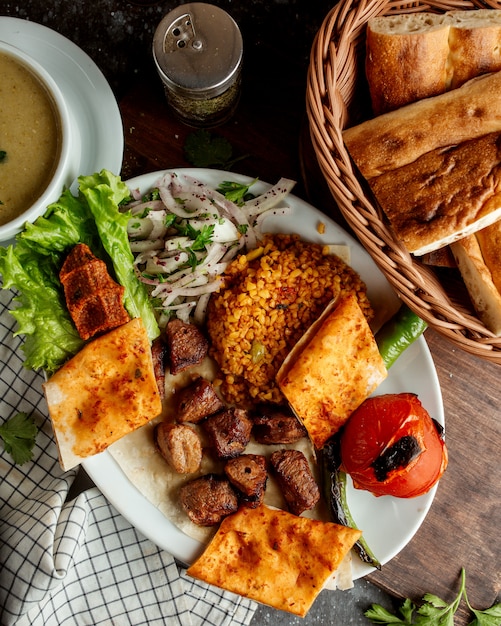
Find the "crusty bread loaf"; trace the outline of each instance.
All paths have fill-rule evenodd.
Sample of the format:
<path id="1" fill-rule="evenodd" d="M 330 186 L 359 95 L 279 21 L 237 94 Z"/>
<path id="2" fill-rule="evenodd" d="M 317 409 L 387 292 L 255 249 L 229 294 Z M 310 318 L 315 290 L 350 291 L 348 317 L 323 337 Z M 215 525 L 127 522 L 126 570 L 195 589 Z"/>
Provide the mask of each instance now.
<path id="1" fill-rule="evenodd" d="M 370 184 L 375 196 L 388 218 L 397 238 L 402 241 L 410 252 L 416 255 L 422 255 L 442 247 L 485 227 L 501 218 L 501 131 L 467 141 L 451 147 L 426 152 L 414 162 L 370 180 Z"/>
<path id="2" fill-rule="evenodd" d="M 476 236 L 481 249 L 483 258 L 490 272 L 494 285 L 501 294 L 501 221 L 497 221 L 491 225 L 477 232 Z"/>
<path id="3" fill-rule="evenodd" d="M 449 48 L 450 52 L 449 63 L 452 69 L 448 88 L 454 89 L 476 76 L 486 73 L 501 70 L 501 10 L 484 9 L 482 10 L 474 10 L 449 12 L 448 15 L 452 17 L 449 39 Z"/>
<path id="4" fill-rule="evenodd" d="M 452 244 L 451 249 L 475 309 L 479 317 L 488 329 L 498 336 L 501 336 L 501 264 L 499 258 L 499 250 L 501 250 L 501 222 L 498 221 L 484 229 Z"/>
<path id="5" fill-rule="evenodd" d="M 366 37 L 366 53 L 365 68 L 371 99 L 373 114 L 379 115 L 415 101 L 445 92 L 450 79 L 448 75 L 449 39 L 450 21 L 445 14 L 436 14 L 425 12 L 374 17 L 368 21 Z"/>
<path id="6" fill-rule="evenodd" d="M 367 180 L 412 162 L 427 152 L 435 149 L 453 145 L 493 132 L 501 131 L 501 71 L 472 79 L 458 89 L 413 103 L 369 120 L 343 131 L 343 138 L 350 154 L 361 173 Z"/>
<path id="7" fill-rule="evenodd" d="M 450 11 L 445 14 L 422 12 L 373 17 L 368 21 L 366 40 L 366 72 L 373 111 L 376 116 L 421 99 L 436 95 L 458 87 L 474 77 L 501 69 L 501 10 L 486 10 Z"/>

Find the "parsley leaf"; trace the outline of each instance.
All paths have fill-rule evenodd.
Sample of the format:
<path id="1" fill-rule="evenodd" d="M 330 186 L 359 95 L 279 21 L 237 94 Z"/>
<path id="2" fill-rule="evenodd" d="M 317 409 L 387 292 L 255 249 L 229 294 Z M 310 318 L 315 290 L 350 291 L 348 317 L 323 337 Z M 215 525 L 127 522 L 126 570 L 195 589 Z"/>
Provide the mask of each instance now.
<path id="1" fill-rule="evenodd" d="M 0 163 L 4 162 L 5 161 L 7 156 L 7 152 L 4 150 L 0 150 Z"/>
<path id="2" fill-rule="evenodd" d="M 161 199 L 160 197 L 160 193 L 159 189 L 155 187 L 151 190 L 142 196 L 142 200 L 143 202 L 156 201 Z"/>
<path id="3" fill-rule="evenodd" d="M 499 626 L 501 623 L 501 603 L 498 603 L 490 608 L 483 611 L 476 610 L 469 607 L 475 616 L 475 619 L 471 622 L 470 622 L 469 626 Z"/>
<path id="4" fill-rule="evenodd" d="M 464 593 L 464 597 L 468 607 L 475 617 L 470 623 L 469 626 L 499 626 L 501 623 L 501 603 L 498 603 L 483 611 L 472 608 L 469 602 L 465 588 Z M 463 572 L 463 578 L 464 576 L 464 570 Z"/>
<path id="5" fill-rule="evenodd" d="M 187 161 L 195 167 L 219 168 L 229 170 L 238 161 L 246 157 L 245 156 L 233 158 L 233 148 L 230 142 L 225 138 L 209 132 L 205 129 L 199 129 L 189 134 L 185 140 L 184 149 L 184 154 Z"/>
<path id="6" fill-rule="evenodd" d="M 415 624 L 430 626 L 454 626 L 454 615 L 460 603 L 463 589 L 461 589 L 454 601 L 450 605 L 440 598 L 432 594 L 425 594 L 423 598 L 424 602 L 417 610 L 418 616 Z"/>
<path id="7" fill-rule="evenodd" d="M 11 455 L 15 463 L 22 465 L 33 458 L 33 448 L 35 444 L 38 429 L 32 417 L 30 417 L 25 413 L 20 412 L 8 420 L 4 423 L 0 425 L 0 437 L 3 441 L 4 450 Z"/>
<path id="8" fill-rule="evenodd" d="M 399 607 L 398 612 L 402 615 L 403 619 L 391 613 L 379 604 L 373 604 L 371 608 L 363 614 L 374 623 L 377 624 L 385 624 L 411 625 L 413 624 L 412 615 L 416 607 L 412 601 L 408 599 L 406 599 L 403 604 Z"/>
<path id="9" fill-rule="evenodd" d="M 179 224 L 177 228 L 179 233 L 188 237 L 193 240 L 190 246 L 191 250 L 203 250 L 207 244 L 211 242 L 214 229 L 214 225 L 212 224 L 204 225 L 199 229 L 194 228 L 188 220 L 185 223 Z"/>
<path id="10" fill-rule="evenodd" d="M 229 200 L 240 206 L 243 205 L 246 200 L 255 196 L 249 193 L 249 188 L 259 179 L 254 179 L 252 182 L 246 185 L 231 181 L 222 181 L 217 190 Z"/>
<path id="11" fill-rule="evenodd" d="M 475 617 L 469 626 L 499 626 L 501 622 L 501 602 L 485 610 L 473 609 L 469 603 L 466 591 L 466 575 L 463 567 L 461 574 L 461 587 L 456 597 L 450 605 L 437 596 L 429 593 L 422 596 L 423 603 L 418 607 L 409 599 L 405 600 L 398 610 L 403 619 L 387 610 L 379 604 L 374 604 L 364 614 L 372 623 L 387 625 L 395 624 L 403 626 L 454 626 L 454 617 L 463 597 L 468 607 Z"/>

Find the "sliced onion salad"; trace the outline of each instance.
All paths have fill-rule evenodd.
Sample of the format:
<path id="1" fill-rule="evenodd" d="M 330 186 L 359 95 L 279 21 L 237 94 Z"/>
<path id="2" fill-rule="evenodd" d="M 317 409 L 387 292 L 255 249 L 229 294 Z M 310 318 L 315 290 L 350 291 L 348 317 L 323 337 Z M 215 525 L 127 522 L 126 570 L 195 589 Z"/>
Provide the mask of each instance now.
<path id="1" fill-rule="evenodd" d="M 286 215 L 292 210 L 287 206 L 279 206 L 295 185 L 295 181 L 283 178 L 263 194 L 254 197 L 248 192 L 254 181 L 247 186 L 225 180 L 217 191 L 189 175 L 182 173 L 166 172 L 153 189 L 142 198 L 137 191 L 132 190 L 133 200 L 122 208 L 131 212 L 128 228 L 130 246 L 135 258 L 134 265 L 139 279 L 147 285 L 161 328 L 172 316 L 199 324 L 204 321 L 210 295 L 220 288 L 222 275 L 230 261 L 239 253 L 254 249 L 262 236 L 262 222 L 269 213 Z"/>

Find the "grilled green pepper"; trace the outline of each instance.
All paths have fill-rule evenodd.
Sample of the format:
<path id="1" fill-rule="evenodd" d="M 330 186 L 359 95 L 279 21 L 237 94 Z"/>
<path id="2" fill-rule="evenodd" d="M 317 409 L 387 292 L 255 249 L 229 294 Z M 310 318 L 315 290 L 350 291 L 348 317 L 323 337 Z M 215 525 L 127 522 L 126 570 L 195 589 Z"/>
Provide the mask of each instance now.
<path id="1" fill-rule="evenodd" d="M 352 517 L 348 506 L 346 492 L 346 473 L 340 469 L 340 465 L 339 436 L 333 436 L 322 449 L 320 453 L 321 457 L 322 481 L 325 495 L 332 521 L 341 525 L 357 529 L 357 527 Z M 372 551 L 362 536 L 354 545 L 354 549 L 362 561 L 378 569 L 381 569 L 381 564 Z"/>
<path id="2" fill-rule="evenodd" d="M 387 322 L 382 327 L 375 336 L 379 351 L 384 361 L 386 368 L 389 369 L 400 355 L 415 341 L 420 337 L 427 327 L 426 322 L 413 312 L 406 304 L 402 304 L 400 308 L 394 316 Z"/>

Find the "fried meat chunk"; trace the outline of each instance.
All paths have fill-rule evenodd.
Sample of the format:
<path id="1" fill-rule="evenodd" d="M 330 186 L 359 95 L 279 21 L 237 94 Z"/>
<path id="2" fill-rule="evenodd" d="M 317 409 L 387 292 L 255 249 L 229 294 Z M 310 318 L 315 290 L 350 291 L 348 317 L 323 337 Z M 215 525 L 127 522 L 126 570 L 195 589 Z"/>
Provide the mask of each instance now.
<path id="1" fill-rule="evenodd" d="M 257 406 L 252 416 L 253 424 L 253 435 L 258 443 L 269 445 L 276 444 L 291 444 L 296 442 L 307 435 L 306 429 L 292 412 L 288 408 L 275 405 L 268 405 L 262 404 Z"/>
<path id="2" fill-rule="evenodd" d="M 193 366 L 200 364 L 207 354 L 209 345 L 207 339 L 196 325 L 191 323 L 186 323 L 181 320 L 176 318 L 169 321 L 166 327 L 166 335 L 171 373 L 175 375 Z"/>
<path id="3" fill-rule="evenodd" d="M 207 474 L 184 484 L 180 489 L 180 500 L 183 508 L 192 522 L 200 526 L 213 526 L 219 524 L 223 518 L 238 511 L 238 496 L 228 480 L 224 477 L 214 474 Z"/>
<path id="4" fill-rule="evenodd" d="M 238 490 L 241 502 L 251 508 L 256 508 L 263 500 L 268 476 L 266 459 L 263 455 L 253 454 L 243 454 L 235 458 L 228 460 L 224 468 L 224 472 L 234 487 Z"/>
<path id="5" fill-rule="evenodd" d="M 178 399 L 176 417 L 177 421 L 183 423 L 187 422 L 194 423 L 198 423 L 203 419 L 219 411 L 224 408 L 224 404 L 217 394 L 213 384 L 209 380 L 199 377 L 178 393 Z"/>
<path id="6" fill-rule="evenodd" d="M 312 509 L 316 505 L 320 498 L 320 494 L 318 486 L 312 474 L 307 460 L 304 454 L 300 451 L 291 449 L 285 449 L 274 452 L 271 456 L 270 461 L 276 475 L 277 481 L 284 496 L 289 511 L 297 515 L 301 515 L 304 511 Z"/>
<path id="7" fill-rule="evenodd" d="M 86 340 L 98 334 L 102 334 L 131 320 L 123 304 L 124 287 L 115 282 L 110 275 L 104 261 L 97 258 L 86 244 L 78 244 L 72 248 L 64 263 L 58 275 L 63 286 L 67 308 L 81 338 Z"/>
<path id="8" fill-rule="evenodd" d="M 248 416 L 247 410 L 231 407 L 215 414 L 207 418 L 202 424 L 209 438 L 212 447 L 218 459 L 226 459 L 233 458 L 243 453 L 250 440 L 252 428 L 252 422 Z"/>
<path id="9" fill-rule="evenodd" d="M 165 341 L 161 335 L 152 341 L 151 348 L 154 373 L 161 399 L 165 399 L 165 373 L 166 347 Z"/>
<path id="10" fill-rule="evenodd" d="M 155 444 L 160 453 L 175 472 L 183 474 L 193 473 L 199 470 L 202 460 L 202 445 L 198 434 L 190 425 L 165 422 L 160 422 L 155 428 L 154 432 Z"/>

